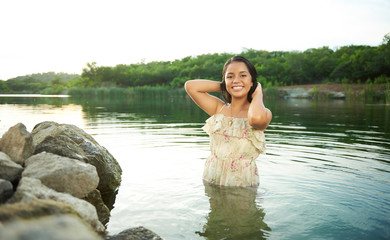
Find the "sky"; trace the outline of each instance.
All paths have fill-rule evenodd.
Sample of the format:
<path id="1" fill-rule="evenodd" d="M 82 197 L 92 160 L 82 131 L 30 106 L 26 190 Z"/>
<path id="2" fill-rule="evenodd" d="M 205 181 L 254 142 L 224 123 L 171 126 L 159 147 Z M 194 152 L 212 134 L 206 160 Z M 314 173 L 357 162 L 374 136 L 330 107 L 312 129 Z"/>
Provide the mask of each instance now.
<path id="1" fill-rule="evenodd" d="M 327 46 L 333 49 L 349 45 L 364 45 L 377 46 L 381 44 L 384 36 L 390 32 L 390 0 L 234 0 L 104 0 L 0 0 L 0 79 L 5 80 L 19 76 L 53 71 L 80 74 L 88 62 L 96 62 L 98 66 L 114 66 L 118 64 L 127 64 L 156 61 L 172 61 L 186 57 L 212 53 L 231 53 L 238 54 L 246 49 L 273 51 L 303 51 L 310 48 L 319 48 Z"/>

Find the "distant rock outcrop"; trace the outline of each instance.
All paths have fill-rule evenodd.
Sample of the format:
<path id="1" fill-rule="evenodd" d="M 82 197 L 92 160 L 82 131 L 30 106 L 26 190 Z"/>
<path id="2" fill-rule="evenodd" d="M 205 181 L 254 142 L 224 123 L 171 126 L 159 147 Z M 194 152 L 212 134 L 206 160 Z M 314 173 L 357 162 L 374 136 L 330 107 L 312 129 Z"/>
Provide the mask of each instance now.
<path id="1" fill-rule="evenodd" d="M 295 88 L 285 88 L 281 90 L 279 90 L 279 96 L 281 96 L 285 98 L 293 98 L 310 99 L 317 98 L 320 94 L 323 98 L 334 99 L 345 99 L 346 97 L 345 93 L 341 92 L 334 91 L 328 90 L 323 90 L 319 91 L 314 88 L 303 88 L 297 87 Z"/>

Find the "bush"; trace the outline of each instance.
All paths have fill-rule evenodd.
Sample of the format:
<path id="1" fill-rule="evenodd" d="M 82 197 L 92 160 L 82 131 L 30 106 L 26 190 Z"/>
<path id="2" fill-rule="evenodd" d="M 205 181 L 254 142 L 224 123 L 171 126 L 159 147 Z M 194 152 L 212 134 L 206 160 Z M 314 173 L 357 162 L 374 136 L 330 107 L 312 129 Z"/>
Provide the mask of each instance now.
<path id="1" fill-rule="evenodd" d="M 341 81 L 342 84 L 348 84 L 349 82 L 350 81 L 346 78 L 343 78 Z"/>
<path id="2" fill-rule="evenodd" d="M 103 98 L 114 98 L 135 97 L 139 97 L 143 98 L 146 97 L 159 98 L 182 97 L 186 96 L 186 92 L 185 92 L 184 88 L 172 88 L 165 86 L 137 86 L 139 87 L 118 88 L 120 87 L 100 88 L 72 88 L 67 93 L 73 97 L 80 98 L 96 97 Z"/>
<path id="3" fill-rule="evenodd" d="M 264 91 L 264 95 L 268 98 L 274 98 L 279 97 L 279 90 L 275 87 L 269 86 L 265 88 Z"/>
<path id="4" fill-rule="evenodd" d="M 380 76 L 376 78 L 375 77 L 374 83 L 377 84 L 383 84 L 388 83 L 390 82 L 390 78 L 385 76 L 386 75 L 382 75 Z"/>
<path id="5" fill-rule="evenodd" d="M 364 93 L 364 95 L 366 100 L 370 100 L 372 101 L 374 97 L 375 93 L 373 87 L 373 85 L 371 79 L 368 79 L 365 84 Z"/>
<path id="6" fill-rule="evenodd" d="M 312 88 L 312 92 L 314 95 L 318 95 L 319 93 L 319 92 L 316 87 L 314 87 Z"/>

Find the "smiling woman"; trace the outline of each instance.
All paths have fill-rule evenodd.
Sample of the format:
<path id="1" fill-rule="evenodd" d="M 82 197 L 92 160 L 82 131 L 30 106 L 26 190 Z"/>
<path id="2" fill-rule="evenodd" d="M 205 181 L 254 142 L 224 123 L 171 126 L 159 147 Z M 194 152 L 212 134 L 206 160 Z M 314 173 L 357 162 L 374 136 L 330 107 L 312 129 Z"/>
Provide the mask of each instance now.
<path id="1" fill-rule="evenodd" d="M 258 186 L 259 182 L 258 170 L 255 162 L 260 153 L 264 152 L 265 148 L 265 139 L 264 132 L 271 120 L 272 116 L 271 111 L 264 106 L 263 101 L 263 97 L 261 85 L 257 81 L 257 72 L 253 64 L 243 57 L 235 56 L 227 61 L 224 66 L 222 73 L 223 73 L 222 82 L 206 80 L 191 80 L 186 82 L 185 88 L 190 96 L 198 106 L 211 116 L 202 129 L 210 135 L 210 143 L 211 153 L 206 162 L 202 179 L 211 184 L 227 186 L 248 186 L 253 187 Z M 227 103 L 216 97 L 207 93 L 221 91 Z"/>
<path id="2" fill-rule="evenodd" d="M 252 102 L 252 95 L 256 89 L 257 85 L 257 72 L 253 64 L 243 57 L 237 56 L 228 60 L 225 65 L 222 72 L 223 76 L 221 86 L 221 90 L 226 101 L 226 102 L 231 103 L 232 98 L 230 93 L 227 89 L 227 84 L 229 85 L 228 88 L 234 90 L 234 92 L 241 92 L 245 87 L 236 81 L 233 87 L 234 79 L 238 78 L 243 81 L 241 83 L 246 83 L 250 85 L 249 92 L 245 95 L 247 95 L 248 102 Z"/>

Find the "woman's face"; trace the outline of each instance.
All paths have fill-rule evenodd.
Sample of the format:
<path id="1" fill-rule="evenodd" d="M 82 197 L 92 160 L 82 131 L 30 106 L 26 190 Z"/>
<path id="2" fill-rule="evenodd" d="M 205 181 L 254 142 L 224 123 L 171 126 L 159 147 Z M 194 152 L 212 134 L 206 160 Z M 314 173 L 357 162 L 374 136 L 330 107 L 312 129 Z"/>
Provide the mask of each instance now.
<path id="1" fill-rule="evenodd" d="M 241 98 L 245 97 L 246 98 L 249 91 L 253 85 L 252 80 L 252 78 L 247 67 L 245 63 L 241 62 L 233 62 L 228 65 L 228 66 L 226 70 L 225 77 L 226 89 L 230 95 L 234 98 Z"/>

